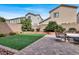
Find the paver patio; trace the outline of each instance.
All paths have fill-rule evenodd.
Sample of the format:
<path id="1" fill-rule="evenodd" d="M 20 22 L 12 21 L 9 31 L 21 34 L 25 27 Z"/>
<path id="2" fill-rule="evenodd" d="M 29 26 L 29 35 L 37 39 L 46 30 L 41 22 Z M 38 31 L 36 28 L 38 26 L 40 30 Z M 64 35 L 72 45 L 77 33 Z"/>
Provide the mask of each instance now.
<path id="1" fill-rule="evenodd" d="M 46 36 L 39 40 L 27 47 L 22 50 L 18 53 L 16 54 L 21 55 L 75 55 L 79 54 L 79 46 L 72 44 L 64 42 L 58 42 L 54 40 L 55 38 L 54 37 L 50 35 L 46 35 Z"/>

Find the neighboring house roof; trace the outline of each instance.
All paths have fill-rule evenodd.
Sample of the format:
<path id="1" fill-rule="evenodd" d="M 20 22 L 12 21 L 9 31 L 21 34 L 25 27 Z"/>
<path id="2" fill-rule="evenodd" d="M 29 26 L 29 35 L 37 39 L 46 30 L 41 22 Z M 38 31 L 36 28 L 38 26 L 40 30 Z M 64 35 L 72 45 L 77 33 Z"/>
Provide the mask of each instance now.
<path id="1" fill-rule="evenodd" d="M 39 23 L 40 24 L 50 19 L 52 17 L 48 17 L 48 18 L 44 20 Z"/>
<path id="2" fill-rule="evenodd" d="M 35 14 L 28 12 L 30 13 L 28 13 L 24 16 L 26 16 L 30 14 L 34 16 L 38 16 L 40 14 Z"/>
<path id="3" fill-rule="evenodd" d="M 30 14 L 34 16 L 39 16 L 41 19 L 42 20 L 44 19 L 39 15 L 41 14 L 38 14 L 28 13 L 24 16 L 26 16 Z M 19 19 L 22 19 L 26 17 L 19 17 L 15 18 L 6 20 L 7 21 Z"/>
<path id="4" fill-rule="evenodd" d="M 50 13 L 55 10 L 62 6 L 66 7 L 75 8 L 79 8 L 76 6 L 74 6 L 62 4 L 60 5 L 59 6 L 55 8 L 48 12 Z"/>
<path id="5" fill-rule="evenodd" d="M 8 19 L 11 20 L 22 19 L 26 17 L 16 17 L 18 18 Z"/>
<path id="6" fill-rule="evenodd" d="M 34 14 L 30 12 L 25 15 L 26 16 L 30 14 L 34 16 L 39 16 L 43 21 L 43 18 L 39 15 L 41 14 Z"/>

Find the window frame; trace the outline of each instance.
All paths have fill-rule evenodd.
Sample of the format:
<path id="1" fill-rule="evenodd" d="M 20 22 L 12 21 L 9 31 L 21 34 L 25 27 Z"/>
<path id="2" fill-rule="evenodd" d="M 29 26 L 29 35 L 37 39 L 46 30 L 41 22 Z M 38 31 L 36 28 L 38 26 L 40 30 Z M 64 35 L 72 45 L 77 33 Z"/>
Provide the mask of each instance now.
<path id="1" fill-rule="evenodd" d="M 59 18 L 59 12 L 54 12 L 53 16 L 55 17 L 53 18 Z"/>
<path id="2" fill-rule="evenodd" d="M 28 19 L 31 19 L 31 16 L 28 16 Z"/>

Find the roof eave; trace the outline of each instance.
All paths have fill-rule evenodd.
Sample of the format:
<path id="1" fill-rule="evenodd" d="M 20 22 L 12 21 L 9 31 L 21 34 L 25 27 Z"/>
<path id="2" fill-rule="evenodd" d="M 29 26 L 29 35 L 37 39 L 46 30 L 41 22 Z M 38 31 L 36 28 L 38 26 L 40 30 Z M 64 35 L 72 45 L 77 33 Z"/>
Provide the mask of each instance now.
<path id="1" fill-rule="evenodd" d="M 50 13 L 55 10 L 62 6 L 70 7 L 75 8 L 79 8 L 77 6 L 73 6 L 63 4 L 59 5 L 59 6 L 55 8 L 48 12 Z"/>

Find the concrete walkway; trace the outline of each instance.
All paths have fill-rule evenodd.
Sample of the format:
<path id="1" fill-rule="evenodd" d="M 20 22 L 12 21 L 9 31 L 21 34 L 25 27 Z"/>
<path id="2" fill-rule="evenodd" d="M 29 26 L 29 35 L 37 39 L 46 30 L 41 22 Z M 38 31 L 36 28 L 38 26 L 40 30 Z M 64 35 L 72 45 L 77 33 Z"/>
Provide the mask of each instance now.
<path id="1" fill-rule="evenodd" d="M 18 53 L 16 54 L 21 55 L 75 55 L 79 54 L 79 46 L 72 44 L 64 42 L 59 42 L 55 41 L 55 37 L 50 35 L 46 35 L 46 36 L 41 39 L 40 39 L 29 46 L 25 48 Z"/>

